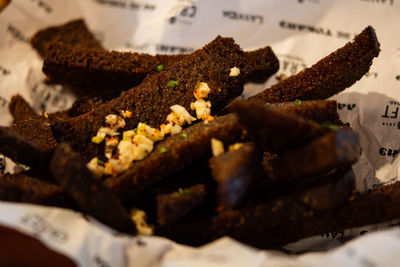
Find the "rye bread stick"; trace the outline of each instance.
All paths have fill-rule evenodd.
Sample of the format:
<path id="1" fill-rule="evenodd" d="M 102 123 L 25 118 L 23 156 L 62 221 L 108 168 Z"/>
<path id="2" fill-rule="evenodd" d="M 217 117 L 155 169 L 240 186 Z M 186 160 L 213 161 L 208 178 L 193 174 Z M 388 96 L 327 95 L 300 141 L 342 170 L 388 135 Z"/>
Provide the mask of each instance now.
<path id="1" fill-rule="evenodd" d="M 219 206 L 232 208 L 237 206 L 248 192 L 258 172 L 260 157 L 253 143 L 249 142 L 242 145 L 239 149 L 232 151 L 228 151 L 220 155 L 210 158 L 209 163 L 212 175 L 216 183 L 216 187 L 218 203 Z"/>
<path id="2" fill-rule="evenodd" d="M 344 124 L 340 121 L 337 109 L 337 102 L 334 100 L 306 100 L 304 101 L 296 101 L 265 104 L 269 107 L 277 111 L 292 113 L 304 118 L 314 121 L 321 124 L 326 123 L 335 125 L 339 125 Z"/>
<path id="3" fill-rule="evenodd" d="M 229 143 L 235 142 L 242 139 L 244 135 L 242 127 L 237 122 L 237 118 L 232 114 L 218 117 L 213 121 L 207 124 L 202 123 L 198 123 L 184 129 L 182 134 L 170 136 L 156 145 L 153 150 L 144 160 L 138 161 L 131 166 L 128 170 L 114 177 L 107 178 L 103 183 L 108 187 L 123 200 L 126 201 L 136 197 L 139 192 L 181 169 L 188 164 L 211 156 L 211 139 L 216 138 L 224 142 Z M 160 153 L 161 147 L 166 152 Z"/>
<path id="4" fill-rule="evenodd" d="M 119 97 L 101 105 L 89 112 L 61 123 L 57 131 L 61 133 L 89 159 L 98 153 L 98 145 L 91 143 L 91 138 L 96 135 L 99 128 L 105 125 L 105 117 L 110 114 L 120 114 L 121 111 L 130 110 L 132 114 L 131 118 L 126 118 L 126 129 L 134 129 L 139 122 L 145 122 L 152 127 L 157 128 L 166 121 L 167 116 L 171 111 L 170 107 L 174 105 L 182 105 L 192 116 L 196 116 L 189 106 L 196 100 L 193 94 L 197 82 L 206 82 L 210 89 L 207 99 L 211 104 L 212 112 L 218 112 L 230 101 L 241 93 L 243 89 L 244 78 L 250 70 L 246 61 L 244 54 L 231 38 L 218 37 L 202 49 L 198 50 L 175 63 L 168 69 L 157 74 L 149 76 L 138 86 L 126 92 Z M 240 74 L 236 76 L 230 76 L 230 69 L 234 67 L 240 68 Z"/>
<path id="5" fill-rule="evenodd" d="M 329 131 L 324 135 L 311 141 L 301 146 L 283 153 L 276 158 L 263 163 L 269 181 L 273 183 L 278 183 L 291 182 L 308 177 L 312 177 L 331 170 L 350 166 L 358 160 L 360 150 L 358 134 L 349 129 L 339 129 L 336 131 Z"/>
<path id="6" fill-rule="evenodd" d="M 189 217 L 177 223 L 159 229 L 158 234 L 164 236 L 180 243 L 192 245 L 201 245 L 226 235 L 230 236 L 242 242 L 261 248 L 276 248 L 276 243 L 279 242 L 279 235 L 276 234 L 276 230 L 283 224 L 287 225 L 300 219 L 312 217 L 315 213 L 329 210 L 337 206 L 346 201 L 351 194 L 354 188 L 354 174 L 350 171 L 344 171 L 334 174 L 331 181 L 306 190 L 264 201 L 250 201 L 239 208 L 235 209 L 226 209 L 221 211 L 212 217 L 207 216 L 203 217 L 199 217 L 195 215 Z M 292 230 L 288 232 L 298 231 L 292 223 Z"/>
<path id="7" fill-rule="evenodd" d="M 180 220 L 200 205 L 204 200 L 207 194 L 206 186 L 203 184 L 199 184 L 186 188 L 182 188 L 170 194 L 157 195 L 157 220 L 158 224 L 162 226 L 173 223 Z"/>
<path id="8" fill-rule="evenodd" d="M 230 104 L 229 108 L 237 114 L 239 121 L 247 130 L 250 135 L 258 146 L 265 151 L 276 153 L 293 148 L 323 134 L 327 131 L 316 122 L 285 112 L 276 110 L 264 105 L 247 100 L 241 100 L 237 99 Z"/>
<path id="9" fill-rule="evenodd" d="M 55 181 L 75 202 L 82 211 L 87 213 L 107 225 L 119 231 L 125 232 L 133 234 L 137 232 L 129 215 L 117 197 L 113 194 L 97 179 L 93 178 L 91 173 L 86 167 L 85 163 L 78 153 L 74 152 L 69 145 L 63 143 L 58 146 L 50 162 L 50 171 Z"/>
<path id="10" fill-rule="evenodd" d="M 21 95 L 18 94 L 13 96 L 12 97 L 8 106 L 10 114 L 11 114 L 14 120 L 14 122 L 16 121 L 25 119 L 38 116 L 36 112 L 34 110 L 29 104 Z"/>
<path id="11" fill-rule="evenodd" d="M 218 117 L 212 122 L 208 124 L 198 123 L 185 128 L 182 134 L 188 138 L 183 138 L 182 135 L 171 136 L 160 142 L 149 156 L 140 162 L 134 163 L 132 167 L 123 173 L 115 177 L 110 177 L 105 180 L 105 184 L 108 186 L 125 201 L 134 198 L 136 194 L 145 188 L 167 177 L 188 164 L 197 160 L 210 157 L 211 153 L 210 143 L 212 138 L 216 138 L 226 143 L 231 143 L 246 140 L 247 136 L 242 125 L 238 123 L 238 120 L 235 114 L 230 114 Z M 316 116 L 311 112 L 301 112 L 302 109 L 308 109 L 309 105 L 302 105 L 294 110 L 305 116 Z M 319 105 L 319 112 L 323 114 L 325 109 L 332 111 L 332 105 Z M 284 112 L 286 106 L 289 110 L 293 110 L 291 105 L 282 105 L 280 111 Z M 159 153 L 160 148 L 164 148 L 167 153 Z"/>
<path id="12" fill-rule="evenodd" d="M 299 239 L 322 234 L 375 224 L 388 222 L 400 218 L 400 211 L 398 207 L 400 203 L 400 182 L 396 183 L 389 185 L 363 193 L 356 193 L 350 196 L 347 200 L 336 207 L 325 211 L 316 213 L 312 216 L 307 218 L 303 218 L 290 223 L 283 223 L 277 228 L 275 232 L 271 232 L 272 237 L 276 241 L 268 247 L 275 248 L 299 240 Z M 296 229 L 291 231 L 293 225 L 296 225 Z"/>
<path id="13" fill-rule="evenodd" d="M 128 52 L 108 51 L 100 49 L 90 49 L 83 47 L 74 47 L 61 43 L 51 43 L 48 48 L 48 52 L 45 58 L 43 66 L 43 71 L 50 79 L 54 83 L 67 84 L 84 90 L 95 91 L 99 94 L 105 89 L 113 88 L 118 94 L 123 90 L 127 90 L 140 84 L 147 75 L 157 73 L 157 66 L 162 65 L 165 67 L 184 58 L 187 55 L 158 55 L 154 56 L 149 54 Z"/>
<path id="14" fill-rule="evenodd" d="M 253 69 L 247 79 L 250 82 L 259 83 L 263 83 L 267 81 L 272 75 L 278 71 L 279 67 L 279 60 L 275 55 L 271 47 L 267 46 L 265 47 L 251 51 L 247 51 L 245 52 L 247 60 Z"/>
<path id="15" fill-rule="evenodd" d="M 46 56 L 49 44 L 56 42 L 59 42 L 74 46 L 102 49 L 102 47 L 100 43 L 89 30 L 86 24 L 83 19 L 78 19 L 66 23 L 61 25 L 46 28 L 39 31 L 31 38 L 31 44 L 38 52 L 43 58 Z"/>
<path id="16" fill-rule="evenodd" d="M 37 116 L 15 122 L 11 127 L 0 126 L 0 152 L 15 161 L 29 166 L 32 168 L 43 169 L 47 169 L 48 161 L 57 144 L 56 140 L 54 138 L 48 121 L 42 116 Z"/>
<path id="17" fill-rule="evenodd" d="M 0 177 L 0 200 L 7 201 L 20 202 L 36 204 L 71 208 L 74 207 L 73 200 L 59 187 L 53 184 L 39 180 L 24 173 L 17 173 L 13 174 L 6 174 Z"/>
<path id="18" fill-rule="evenodd" d="M 400 183 L 397 182 L 393 184 L 384 186 L 378 189 L 370 190 L 365 193 L 357 193 L 350 197 L 347 202 L 342 204 L 329 212 L 324 213 L 317 217 L 316 225 L 325 227 L 313 232 L 313 231 L 309 225 L 306 232 L 310 231 L 308 235 L 315 233 L 320 233 L 363 226 L 392 220 L 400 218 L 400 212 L 397 208 L 400 201 Z"/>
<path id="19" fill-rule="evenodd" d="M 380 49 L 380 45 L 377 39 L 374 28 L 368 26 L 349 43 L 322 59 L 312 66 L 280 82 L 252 97 L 249 98 L 262 103 L 271 102 L 276 102 L 293 101 L 297 99 L 305 100 L 310 99 L 325 99 L 338 93 L 358 81 L 369 69 L 372 63 L 373 58 L 378 56 Z"/>
<path id="20" fill-rule="evenodd" d="M 108 51 L 83 47 L 73 47 L 60 43 L 54 43 L 49 46 L 48 53 L 44 61 L 43 70 L 53 83 L 57 83 L 66 84 L 73 88 L 78 88 L 74 91 L 82 90 L 82 92 L 76 92 L 81 95 L 90 94 L 100 94 L 104 91 L 110 91 L 111 94 L 119 94 L 123 90 L 127 90 L 141 83 L 146 76 L 152 74 L 168 69 L 172 64 L 185 58 L 187 55 L 153 55 L 142 53 Z M 279 66 L 278 60 L 270 47 L 266 46 L 257 50 L 245 52 L 245 56 L 252 70 L 246 79 L 246 81 L 256 82 L 260 83 L 265 81 L 278 70 Z"/>

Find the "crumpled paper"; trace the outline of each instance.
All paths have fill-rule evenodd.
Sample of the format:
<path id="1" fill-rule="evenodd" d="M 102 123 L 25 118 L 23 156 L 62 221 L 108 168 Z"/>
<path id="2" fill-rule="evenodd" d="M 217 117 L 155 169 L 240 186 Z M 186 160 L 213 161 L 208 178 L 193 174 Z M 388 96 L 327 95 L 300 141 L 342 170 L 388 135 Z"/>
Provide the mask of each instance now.
<path id="1" fill-rule="evenodd" d="M 11 117 L 8 112 L 8 102 L 13 94 L 19 93 L 38 111 L 51 112 L 68 108 L 75 98 L 60 86 L 50 86 L 43 83 L 44 76 L 41 71 L 42 61 L 29 44 L 29 39 L 37 30 L 83 17 L 90 28 L 107 49 L 153 53 L 188 53 L 204 45 L 219 35 L 233 37 L 243 49 L 248 50 L 270 45 L 281 61 L 278 74 L 291 75 L 312 64 L 342 46 L 368 25 L 374 26 L 383 51 L 374 61 L 369 73 L 353 86 L 335 97 L 341 119 L 349 123 L 361 135 L 360 161 L 353 167 L 357 177 L 356 187 L 361 191 L 386 185 L 398 180 L 400 161 L 398 156 L 400 123 L 399 117 L 400 99 L 397 92 L 400 87 L 400 28 L 396 27 L 400 22 L 400 4 L 393 0 L 370 1 L 366 0 L 343 1 L 301 0 L 296 1 L 192 0 L 170 0 L 166 1 L 144 0 L 87 0 L 83 1 L 41 0 L 20 1 L 14 0 L 0 15 L 0 125 L 11 124 Z M 72 258 L 81 266 L 134 266 L 152 266 L 156 265 L 173 266 L 241 266 L 245 264 L 265 266 L 318 266 L 322 265 L 381 266 L 393 265 L 399 260 L 400 232 L 397 228 L 373 234 L 369 234 L 324 253 L 307 253 L 301 256 L 287 257 L 276 253 L 255 250 L 228 238 L 223 238 L 198 249 L 190 248 L 159 237 L 131 237 L 118 235 L 112 230 L 89 218 L 68 210 L 23 204 L 0 202 L 0 223 L 36 237 L 53 249 Z M 337 246 L 350 237 L 377 228 L 372 226 L 367 228 L 348 230 L 311 238 L 285 247 L 284 251 L 291 254 L 298 252 L 323 250 Z M 273 77 L 264 85 L 251 84 L 246 86 L 244 96 L 252 95 L 276 82 Z M 13 172 L 22 167 L 0 156 L 0 172 Z M 390 222 L 382 225 L 388 226 L 397 224 Z"/>

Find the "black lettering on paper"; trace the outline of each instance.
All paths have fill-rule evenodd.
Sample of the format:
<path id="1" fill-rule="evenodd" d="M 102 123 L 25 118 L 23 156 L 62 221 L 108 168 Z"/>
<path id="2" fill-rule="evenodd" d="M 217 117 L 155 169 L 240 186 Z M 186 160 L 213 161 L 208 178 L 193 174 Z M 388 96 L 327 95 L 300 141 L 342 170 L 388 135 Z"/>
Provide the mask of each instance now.
<path id="1" fill-rule="evenodd" d="M 95 266 L 104 267 L 108 267 L 112 266 L 108 263 L 98 255 L 97 254 L 94 258 L 94 260 Z"/>
<path id="2" fill-rule="evenodd" d="M 378 73 L 376 72 L 369 72 L 365 74 L 365 77 L 369 78 L 367 77 L 372 77 L 376 79 L 378 77 Z"/>
<path id="3" fill-rule="evenodd" d="M 345 103 L 338 103 L 337 106 L 339 110 L 341 110 L 346 109 L 350 111 L 353 110 L 356 106 L 356 104 L 354 103 L 349 104 Z"/>
<path id="4" fill-rule="evenodd" d="M 184 24 L 190 25 L 192 23 L 192 19 L 194 19 L 197 13 L 197 6 L 191 3 L 193 2 L 189 1 L 184 1 L 180 0 L 175 6 L 173 6 L 170 12 L 170 13 L 174 15 L 169 18 L 169 22 L 170 24 L 174 24 L 177 22 Z"/>
<path id="5" fill-rule="evenodd" d="M 40 109 L 42 110 L 46 110 L 46 107 L 49 105 L 55 106 L 61 109 L 65 108 L 67 104 L 67 100 L 63 95 L 58 92 L 51 86 L 46 85 L 42 84 L 35 84 L 31 89 L 37 103 L 40 103 Z"/>
<path id="6" fill-rule="evenodd" d="M 383 147 L 382 146 L 379 150 L 379 154 L 382 156 L 394 157 L 398 154 L 399 150 L 400 149 L 391 149 Z"/>
<path id="7" fill-rule="evenodd" d="M 345 39 L 351 39 L 351 37 L 356 34 L 354 34 L 340 30 L 336 31 L 336 33 L 332 30 L 328 28 L 314 25 L 308 25 L 300 23 L 285 21 L 286 20 L 282 20 L 279 22 L 279 26 L 284 29 L 302 32 L 328 36 L 333 37 Z"/>
<path id="8" fill-rule="evenodd" d="M 51 13 L 53 10 L 51 6 L 49 4 L 42 0 L 31 0 L 31 2 L 36 2 L 39 8 L 43 9 L 46 13 Z"/>
<path id="9" fill-rule="evenodd" d="M 1 66 L 0 67 L 0 74 L 5 75 L 9 75 L 11 73 L 10 70 L 7 69 Z"/>
<path id="10" fill-rule="evenodd" d="M 103 5 L 115 8 L 128 9 L 133 10 L 137 10 L 141 9 L 145 10 L 152 11 L 156 9 L 156 6 L 151 4 L 144 4 L 138 3 L 134 1 L 120 0 L 95 0 L 96 3 Z"/>
<path id="11" fill-rule="evenodd" d="M 157 46 L 156 44 L 156 50 L 159 52 L 167 53 L 182 54 L 189 53 L 194 51 L 194 48 L 177 46 L 171 45 L 162 44 L 158 44 Z"/>
<path id="12" fill-rule="evenodd" d="M 36 235 L 40 236 L 44 236 L 56 242 L 63 243 L 67 242 L 69 238 L 68 234 L 63 230 L 56 227 L 52 225 L 42 217 L 40 215 L 36 214 L 27 214 L 20 218 L 20 223 L 30 229 Z"/>
<path id="13" fill-rule="evenodd" d="M 343 239 L 344 237 L 344 231 L 339 231 L 337 232 L 332 232 L 321 234 L 321 237 L 324 237 L 330 239 L 330 238 L 333 239 Z"/>
<path id="14" fill-rule="evenodd" d="M 29 42 L 29 38 L 25 37 L 23 33 L 17 28 L 14 25 L 10 24 L 9 23 L 7 30 L 14 38 L 20 41 L 27 42 Z"/>
<path id="15" fill-rule="evenodd" d="M 386 105 L 385 109 L 384 114 L 381 115 L 382 118 L 390 118 L 397 119 L 399 110 L 399 107 L 394 107 L 387 105 Z"/>
<path id="16" fill-rule="evenodd" d="M 223 17 L 225 17 L 232 20 L 238 20 L 242 21 L 255 23 L 262 24 L 264 23 L 264 17 L 260 15 L 250 14 L 239 13 L 235 11 L 222 11 Z"/>
<path id="17" fill-rule="evenodd" d="M 367 2 L 381 4 L 390 4 L 388 5 L 393 6 L 394 2 L 394 0 L 362 0 L 360 1 Z"/>
<path id="18" fill-rule="evenodd" d="M 0 155 L 0 174 L 4 174 L 5 173 L 6 165 L 6 160 L 4 156 Z"/>
<path id="19" fill-rule="evenodd" d="M 0 97 L 0 108 L 3 108 L 7 105 L 8 101 L 4 98 L 1 96 Z"/>
<path id="20" fill-rule="evenodd" d="M 296 56 L 288 55 L 283 55 L 281 56 L 280 57 L 281 63 L 281 67 L 280 71 L 284 72 L 287 75 L 292 75 L 296 74 L 302 70 L 303 69 L 307 67 L 303 59 Z"/>

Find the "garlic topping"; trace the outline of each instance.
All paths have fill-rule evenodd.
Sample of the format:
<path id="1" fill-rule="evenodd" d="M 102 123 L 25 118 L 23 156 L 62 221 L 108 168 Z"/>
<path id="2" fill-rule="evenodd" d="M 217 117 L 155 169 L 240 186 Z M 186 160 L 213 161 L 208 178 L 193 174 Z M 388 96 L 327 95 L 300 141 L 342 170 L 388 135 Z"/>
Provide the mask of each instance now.
<path id="1" fill-rule="evenodd" d="M 118 130 L 126 126 L 125 118 L 129 118 L 133 116 L 133 112 L 126 110 L 120 111 L 120 115 L 110 114 L 105 117 L 105 121 L 110 127 L 100 127 L 96 135 L 92 137 L 92 142 L 98 144 L 105 141 L 105 155 L 108 160 L 107 162 L 103 162 L 96 157 L 91 160 L 86 166 L 97 176 L 108 175 L 114 175 L 124 171 L 130 167 L 133 161 L 142 160 L 153 150 L 155 142 L 163 139 L 166 134 L 176 135 L 182 132 L 182 127 L 186 124 L 190 124 L 198 119 L 202 120 L 207 123 L 215 118 L 211 114 L 211 102 L 203 99 L 207 97 L 211 90 L 206 82 L 197 82 L 196 86 L 193 93 L 196 99 L 190 106 L 191 110 L 195 110 L 197 118 L 192 117 L 190 113 L 181 105 L 174 105 L 170 107 L 171 111 L 166 117 L 167 124 L 162 124 L 159 129 L 151 127 L 145 123 L 139 123 L 136 129 L 124 131 L 122 135 L 122 140 L 118 139 L 120 134 Z M 161 152 L 166 152 L 166 148 Z M 223 151 L 223 145 L 221 141 Z"/>
<path id="2" fill-rule="evenodd" d="M 205 121 L 210 121 L 214 119 L 210 114 L 211 114 L 211 102 L 209 101 L 206 102 L 205 100 L 201 99 L 194 102 L 192 102 L 190 106 L 192 110 L 194 110 L 196 111 L 196 115 L 198 119 L 201 119 Z"/>
<path id="3" fill-rule="evenodd" d="M 210 91 L 210 89 L 207 83 L 203 82 L 197 82 L 194 92 L 194 95 L 197 100 L 208 97 L 208 95 Z"/>
<path id="4" fill-rule="evenodd" d="M 230 70 L 230 72 L 229 76 L 234 77 L 238 76 L 240 73 L 240 69 L 236 67 L 232 67 Z"/>
<path id="5" fill-rule="evenodd" d="M 224 147 L 223 142 L 215 138 L 212 138 L 211 141 L 211 147 L 213 156 L 217 156 L 222 154 L 226 151 L 224 151 Z"/>
<path id="6" fill-rule="evenodd" d="M 131 210 L 131 217 L 136 226 L 139 235 L 153 235 L 154 231 L 154 226 L 148 225 L 146 221 L 147 218 L 146 213 L 142 210 L 134 208 L 134 209 Z"/>

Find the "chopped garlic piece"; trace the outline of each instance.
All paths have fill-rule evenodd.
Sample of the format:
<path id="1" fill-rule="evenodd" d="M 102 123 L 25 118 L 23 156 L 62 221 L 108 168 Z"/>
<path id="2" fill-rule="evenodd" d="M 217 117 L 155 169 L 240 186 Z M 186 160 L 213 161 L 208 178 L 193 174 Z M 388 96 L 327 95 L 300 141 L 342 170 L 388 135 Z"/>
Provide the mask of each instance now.
<path id="1" fill-rule="evenodd" d="M 171 135 L 175 135 L 180 133 L 181 131 L 182 133 L 182 128 L 181 126 L 177 124 L 173 124 L 171 128 Z"/>
<path id="2" fill-rule="evenodd" d="M 201 99 L 195 102 L 192 102 L 190 106 L 192 110 L 194 110 L 196 111 L 196 115 L 198 119 L 202 119 L 205 120 L 210 116 L 211 112 L 211 103 L 210 101 L 206 101 L 202 99 Z"/>
<path id="3" fill-rule="evenodd" d="M 135 159 L 134 156 L 134 151 L 136 147 L 131 141 L 127 141 L 123 140 L 118 144 L 118 147 L 119 159 L 124 162 L 128 162 L 130 163 Z"/>
<path id="4" fill-rule="evenodd" d="M 167 134 L 171 133 L 172 125 L 172 123 L 167 123 L 169 124 L 164 124 L 160 125 L 160 128 L 164 135 Z"/>
<path id="5" fill-rule="evenodd" d="M 230 70 L 230 72 L 229 76 L 234 77 L 239 75 L 240 73 L 240 69 L 236 67 L 232 67 Z"/>
<path id="6" fill-rule="evenodd" d="M 164 124 L 160 126 L 161 130 L 163 133 L 164 134 L 169 134 L 174 135 L 180 133 L 182 131 L 182 127 L 179 124 L 175 123 L 167 123 L 169 124 Z"/>
<path id="7" fill-rule="evenodd" d="M 111 128 L 115 129 L 124 128 L 126 124 L 124 119 L 121 117 L 117 115 L 113 114 L 110 114 L 105 117 L 105 119 L 106 123 L 110 125 Z"/>
<path id="8" fill-rule="evenodd" d="M 212 152 L 213 156 L 217 156 L 223 154 L 224 152 L 224 147 L 223 142 L 217 139 L 213 138 L 211 140 L 211 144 Z"/>
<path id="9" fill-rule="evenodd" d="M 106 158 L 110 159 L 112 156 L 112 154 L 113 150 L 109 148 L 106 148 L 104 153 L 106 157 Z"/>
<path id="10" fill-rule="evenodd" d="M 139 123 L 137 129 L 137 134 L 140 134 L 145 136 L 152 140 L 153 142 L 161 140 L 164 138 L 164 132 L 159 130 L 155 128 L 153 128 L 148 125 L 143 123 Z"/>
<path id="11" fill-rule="evenodd" d="M 131 163 L 132 162 L 126 162 L 119 159 L 115 159 L 111 158 L 107 163 L 110 165 L 112 174 L 115 174 L 120 173 L 126 170 L 130 167 Z"/>
<path id="12" fill-rule="evenodd" d="M 100 127 L 98 131 L 96 136 L 100 137 L 104 139 L 107 136 L 105 135 L 114 136 L 119 135 L 119 134 L 116 130 L 112 129 L 109 127 Z"/>
<path id="13" fill-rule="evenodd" d="M 193 117 L 190 114 L 183 106 L 179 105 L 174 105 L 169 108 L 174 111 L 167 116 L 167 121 L 171 122 L 175 122 L 179 124 L 179 125 L 183 125 L 186 123 L 191 124 L 193 120 L 194 121 L 197 119 Z"/>
<path id="14" fill-rule="evenodd" d="M 111 138 L 106 138 L 105 147 L 105 156 L 109 159 L 111 158 L 113 153 L 114 147 L 116 147 L 117 146 L 119 142 L 118 138 L 114 137 L 109 137 Z"/>
<path id="15" fill-rule="evenodd" d="M 127 110 L 123 111 L 120 112 L 120 113 L 123 118 L 128 118 L 132 117 L 133 113 L 131 111 Z"/>
<path id="16" fill-rule="evenodd" d="M 145 212 L 142 210 L 134 208 L 134 209 L 131 210 L 131 217 L 136 226 L 139 235 L 153 235 L 154 231 L 154 226 L 148 225 L 146 221 L 147 217 Z"/>
<path id="17" fill-rule="evenodd" d="M 127 130 L 129 131 L 124 131 L 123 134 L 123 139 L 124 141 L 128 141 L 132 140 L 132 139 L 135 135 L 135 131 L 133 130 Z"/>
<path id="18" fill-rule="evenodd" d="M 107 162 L 103 165 L 105 166 L 104 170 L 104 174 L 109 175 L 111 175 L 115 174 L 113 167 L 109 162 Z"/>
<path id="19" fill-rule="evenodd" d="M 87 164 L 87 168 L 93 173 L 97 176 L 101 177 L 103 175 L 104 171 L 104 167 L 98 164 L 98 159 L 97 157 L 93 157 Z"/>
<path id="20" fill-rule="evenodd" d="M 119 141 L 118 138 L 110 137 L 111 138 L 107 138 L 106 141 L 106 146 L 117 146 Z"/>
<path id="21" fill-rule="evenodd" d="M 243 143 L 235 143 L 231 145 L 230 145 L 228 149 L 229 151 L 233 151 L 237 150 L 243 146 Z"/>
<path id="22" fill-rule="evenodd" d="M 197 100 L 208 97 L 208 95 L 210 91 L 210 89 L 207 83 L 203 82 L 197 82 L 194 92 L 194 95 Z"/>
<path id="23" fill-rule="evenodd" d="M 140 160 L 146 157 L 153 149 L 153 141 L 143 135 L 135 135 L 135 136 L 132 141 L 135 146 L 136 146 L 134 150 L 134 159 L 136 160 Z"/>

